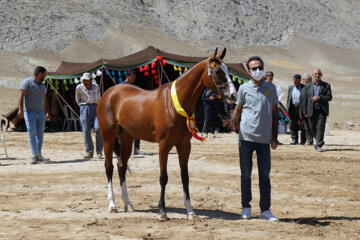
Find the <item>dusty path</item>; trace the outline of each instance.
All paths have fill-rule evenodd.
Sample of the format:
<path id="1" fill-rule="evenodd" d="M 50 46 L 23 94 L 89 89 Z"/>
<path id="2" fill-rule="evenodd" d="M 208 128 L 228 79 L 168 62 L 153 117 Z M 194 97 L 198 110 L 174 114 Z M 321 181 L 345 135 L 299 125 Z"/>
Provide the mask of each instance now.
<path id="1" fill-rule="evenodd" d="M 236 134 L 218 134 L 218 138 L 209 140 L 203 143 L 193 141 L 193 145 L 189 167 L 190 179 L 190 188 L 192 203 L 201 220 L 195 222 L 186 220 L 186 211 L 183 206 L 183 196 L 177 156 L 173 151 L 169 156 L 169 181 L 166 194 L 166 202 L 171 220 L 167 222 L 156 221 L 158 201 L 160 193 L 157 144 L 142 142 L 142 150 L 150 154 L 142 157 L 132 157 L 129 162 L 133 174 L 129 174 L 127 179 L 130 199 L 137 211 L 129 213 L 123 213 L 118 177 L 114 173 L 114 184 L 116 199 L 120 212 L 108 214 L 107 187 L 103 160 L 96 159 L 89 161 L 80 158 L 84 148 L 81 133 L 46 133 L 43 154 L 51 159 L 50 164 L 29 165 L 30 150 L 28 146 L 26 133 L 11 132 L 6 136 L 10 160 L 4 160 L 4 155 L 0 155 L 1 162 L 0 171 L 0 239 L 191 239 L 287 239 L 360 239 L 360 182 L 359 178 L 360 166 L 360 131 L 333 131 L 326 138 L 325 152 L 321 153 L 314 152 L 313 147 L 288 145 L 291 137 L 281 134 L 280 139 L 284 144 L 272 153 L 272 212 L 282 220 L 276 224 L 257 219 L 259 215 L 259 195 L 256 162 L 253 171 L 253 214 L 255 218 L 251 220 L 239 220 L 241 210 L 240 175 L 238 159 L 237 138 Z M 4 151 L 0 147 L 0 154 Z"/>

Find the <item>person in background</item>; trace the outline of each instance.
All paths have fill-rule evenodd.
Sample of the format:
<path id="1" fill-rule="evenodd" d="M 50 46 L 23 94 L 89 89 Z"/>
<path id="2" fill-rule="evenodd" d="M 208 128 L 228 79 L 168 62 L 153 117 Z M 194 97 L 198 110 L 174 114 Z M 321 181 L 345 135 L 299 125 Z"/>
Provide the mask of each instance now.
<path id="1" fill-rule="evenodd" d="M 301 95 L 300 107 L 301 115 L 301 131 L 302 139 L 304 136 L 306 140 L 305 145 L 313 145 L 313 140 L 312 133 L 311 133 L 309 120 L 308 118 L 304 116 L 303 106 L 302 105 L 303 101 L 302 100 L 304 97 L 305 92 L 305 88 L 302 88 Z M 310 74 L 304 74 L 302 79 L 302 83 L 304 86 L 309 83 L 312 82 L 312 78 Z"/>
<path id="2" fill-rule="evenodd" d="M 97 116 L 96 109 L 101 96 L 99 86 L 94 82 L 92 82 L 92 75 L 89 73 L 84 73 L 81 79 L 81 83 L 76 87 L 75 98 L 77 103 L 80 107 L 80 122 L 81 122 L 86 152 L 83 157 L 86 159 L 93 158 L 94 151 L 94 147 L 91 135 L 91 130 L 93 127 L 95 131 L 96 145 L 96 150 L 98 158 L 102 158 L 103 142 L 100 134 Z"/>
<path id="3" fill-rule="evenodd" d="M 272 83 L 273 82 L 274 74 L 272 71 L 267 71 L 265 75 L 266 82 L 271 82 Z"/>
<path id="4" fill-rule="evenodd" d="M 215 128 L 218 116 L 218 99 L 221 99 L 220 95 L 217 95 L 215 92 L 208 88 L 205 88 L 202 94 L 202 99 L 204 103 L 204 123 L 203 132 L 206 132 L 205 133 L 204 137 L 207 138 L 208 136 L 208 129 L 210 128 L 212 138 L 215 138 Z"/>
<path id="5" fill-rule="evenodd" d="M 137 72 L 135 69 L 129 69 L 131 70 L 127 70 L 126 75 L 126 80 L 120 84 L 135 84 L 135 83 Z M 142 151 L 140 149 L 140 139 L 135 139 L 134 142 L 134 155 L 143 155 L 146 153 Z M 117 142 L 119 141 L 115 141 L 116 146 L 118 144 Z M 118 150 L 115 150 L 116 154 L 117 153 L 116 151 Z M 120 153 L 119 149 L 118 152 Z"/>
<path id="6" fill-rule="evenodd" d="M 17 114 L 18 118 L 25 118 L 25 121 L 28 134 L 29 142 L 32 154 L 32 157 L 29 164 L 36 164 L 41 162 L 46 163 L 50 160 L 42 156 L 41 152 L 42 148 L 44 131 L 45 125 L 45 120 L 49 122 L 51 118 L 49 110 L 46 94 L 47 92 L 47 88 L 43 82 L 45 79 L 47 74 L 47 70 L 43 67 L 37 66 L 34 72 L 34 76 L 27 78 L 23 80 L 20 86 L 20 90 L 18 100 L 18 105 L 19 109 Z"/>
<path id="7" fill-rule="evenodd" d="M 251 187 L 252 159 L 253 152 L 256 151 L 259 177 L 261 219 L 275 221 L 279 220 L 270 212 L 271 200 L 271 189 L 270 178 L 271 160 L 270 147 L 275 150 L 278 145 L 278 100 L 275 86 L 271 83 L 267 82 L 262 79 L 263 75 L 264 65 L 263 60 L 257 56 L 253 56 L 248 59 L 247 63 L 248 73 L 252 76 L 252 80 L 240 86 L 236 103 L 237 105 L 233 114 L 232 121 L 236 129 L 239 129 L 239 152 L 241 175 L 241 191 L 242 205 L 243 209 L 241 215 L 241 219 L 246 219 L 251 218 L 251 207 L 250 203 L 252 199 Z"/>
<path id="8" fill-rule="evenodd" d="M 284 94 L 284 93 L 283 89 L 279 86 L 276 87 L 276 86 L 273 82 L 274 77 L 274 73 L 271 71 L 267 71 L 265 74 L 265 78 L 266 82 L 267 82 L 271 83 L 275 85 L 277 93 L 278 99 L 279 103 L 280 102 L 282 97 Z M 284 117 L 281 112 L 281 109 L 279 109 L 279 119 L 284 118 Z M 278 142 L 278 145 L 284 145 L 280 142 Z"/>
<path id="9" fill-rule="evenodd" d="M 305 118 L 309 118 L 310 128 L 313 136 L 316 140 L 315 150 L 318 152 L 323 152 L 322 146 L 325 144 L 324 140 L 324 136 L 327 116 L 329 115 L 329 103 L 332 99 L 332 93 L 330 84 L 326 82 L 322 81 L 322 73 L 320 69 L 315 69 L 312 74 L 313 78 L 313 82 L 306 84 L 305 89 L 303 103 L 303 111 Z"/>
<path id="10" fill-rule="evenodd" d="M 301 112 L 300 109 L 300 103 L 301 91 L 304 86 L 301 82 L 301 77 L 298 73 L 293 76 L 293 85 L 289 86 L 288 90 L 287 105 L 287 110 L 290 117 L 290 131 L 292 142 L 289 144 L 294 145 L 298 144 L 298 132 L 300 129 L 299 124 Z M 301 138 L 301 144 L 305 144 L 306 139 L 304 135 L 303 137 L 305 138 Z"/>

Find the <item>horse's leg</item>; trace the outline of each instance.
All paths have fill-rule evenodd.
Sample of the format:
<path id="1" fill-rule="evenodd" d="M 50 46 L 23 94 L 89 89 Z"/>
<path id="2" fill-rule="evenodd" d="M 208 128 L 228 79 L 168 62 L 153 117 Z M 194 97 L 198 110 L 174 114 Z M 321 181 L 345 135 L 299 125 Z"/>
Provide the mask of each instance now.
<path id="1" fill-rule="evenodd" d="M 113 167 L 112 158 L 113 154 L 114 142 L 116 138 L 117 129 L 115 126 L 114 128 L 110 128 L 106 131 L 102 131 L 101 134 L 103 139 L 105 159 L 105 163 L 106 173 L 108 181 L 108 190 L 109 210 L 111 212 L 117 212 L 117 210 L 115 202 L 115 197 L 113 191 L 112 179 L 113 173 Z"/>
<path id="2" fill-rule="evenodd" d="M 127 212 L 128 210 L 133 211 L 135 211 L 134 210 L 133 206 L 129 200 L 127 189 L 126 179 L 127 163 L 132 151 L 132 146 L 134 139 L 129 135 L 125 132 L 123 131 L 119 134 L 118 138 L 120 142 L 120 157 L 118 160 L 118 171 L 120 182 L 121 189 L 122 193 L 122 199 L 124 203 L 124 211 Z"/>
<path id="3" fill-rule="evenodd" d="M 173 146 L 169 146 L 166 139 L 162 140 L 164 141 L 160 141 L 159 146 L 159 157 L 160 173 L 160 177 L 161 193 L 159 203 L 158 202 L 159 207 L 159 211 L 158 220 L 161 221 L 166 221 L 170 219 L 167 216 L 165 205 L 165 189 L 168 181 L 167 168 L 168 153 L 169 153 L 172 147 Z"/>
<path id="4" fill-rule="evenodd" d="M 186 141 L 177 145 L 176 146 L 179 158 L 179 163 L 181 170 L 181 175 L 183 187 L 184 195 L 184 206 L 186 207 L 187 211 L 187 218 L 190 219 L 195 219 L 196 215 L 191 205 L 189 189 L 189 183 L 188 166 L 188 162 L 191 149 L 191 145 L 190 141 Z"/>

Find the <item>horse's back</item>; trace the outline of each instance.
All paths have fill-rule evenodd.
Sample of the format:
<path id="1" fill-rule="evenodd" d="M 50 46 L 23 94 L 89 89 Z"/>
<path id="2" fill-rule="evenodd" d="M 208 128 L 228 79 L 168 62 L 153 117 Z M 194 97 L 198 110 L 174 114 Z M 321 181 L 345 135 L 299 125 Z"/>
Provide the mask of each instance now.
<path id="1" fill-rule="evenodd" d="M 106 116 L 107 121 L 101 121 L 99 117 L 99 122 L 100 128 L 102 124 L 119 125 L 122 129 L 126 131 L 135 138 L 143 139 L 149 141 L 156 142 L 156 130 L 157 122 L 159 122 L 159 116 L 163 115 L 165 107 L 164 96 L 169 95 L 166 85 L 153 90 L 145 90 L 133 85 L 123 84 L 113 87 L 107 90 L 101 99 L 98 106 L 98 115 L 102 114 Z"/>

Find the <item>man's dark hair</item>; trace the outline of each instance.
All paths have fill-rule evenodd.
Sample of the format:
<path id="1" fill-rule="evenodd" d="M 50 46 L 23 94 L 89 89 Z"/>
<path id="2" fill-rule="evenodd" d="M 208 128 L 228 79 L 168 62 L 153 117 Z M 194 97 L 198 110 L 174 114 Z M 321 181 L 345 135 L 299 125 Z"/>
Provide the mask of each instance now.
<path id="1" fill-rule="evenodd" d="M 128 69 L 126 72 L 127 75 L 135 74 L 136 76 L 137 72 L 136 69 Z"/>
<path id="2" fill-rule="evenodd" d="M 35 76 L 36 76 L 40 73 L 43 73 L 47 71 L 44 67 L 40 66 L 38 66 L 35 68 L 34 75 Z"/>
<path id="3" fill-rule="evenodd" d="M 249 63 L 252 61 L 257 60 L 255 61 L 260 61 L 262 65 L 263 68 L 264 66 L 264 64 L 262 59 L 258 56 L 253 56 L 249 58 L 246 65 L 248 70 L 250 70 Z"/>

